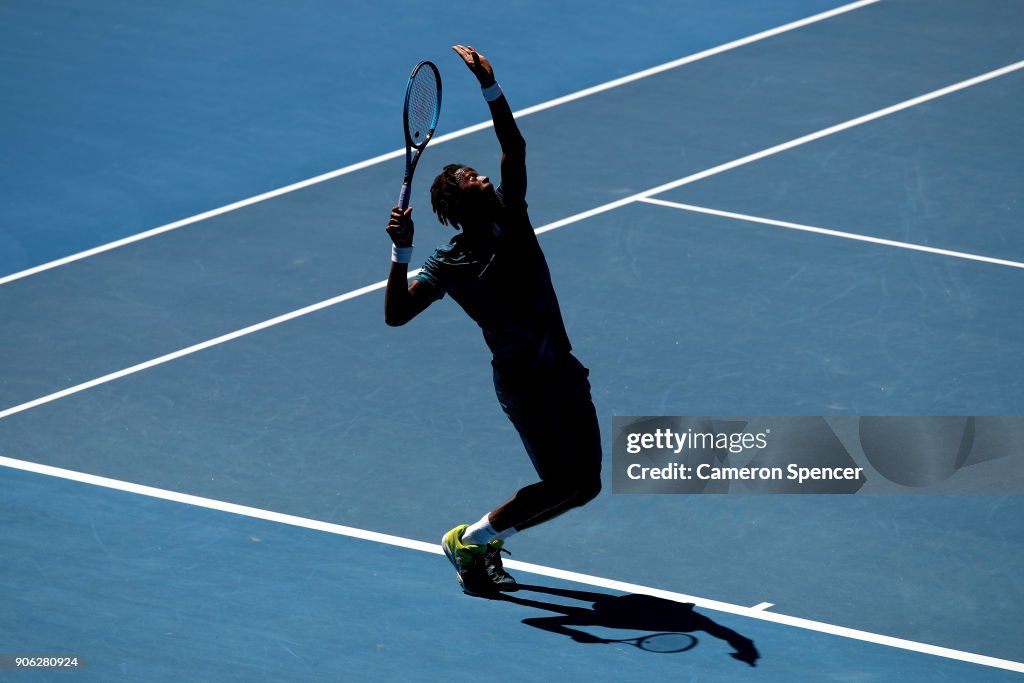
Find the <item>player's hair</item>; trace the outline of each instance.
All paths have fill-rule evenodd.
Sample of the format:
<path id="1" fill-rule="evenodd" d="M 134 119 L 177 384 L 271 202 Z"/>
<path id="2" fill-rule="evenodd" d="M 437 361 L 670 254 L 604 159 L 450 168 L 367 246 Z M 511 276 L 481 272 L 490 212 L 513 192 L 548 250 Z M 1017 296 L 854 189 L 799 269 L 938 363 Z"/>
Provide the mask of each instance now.
<path id="1" fill-rule="evenodd" d="M 458 184 L 457 172 L 465 168 L 464 164 L 447 164 L 435 178 L 431 187 L 431 200 L 432 208 L 441 224 L 446 225 L 450 223 L 457 226 L 457 222 L 452 220 L 452 216 L 458 214 L 461 190 Z"/>

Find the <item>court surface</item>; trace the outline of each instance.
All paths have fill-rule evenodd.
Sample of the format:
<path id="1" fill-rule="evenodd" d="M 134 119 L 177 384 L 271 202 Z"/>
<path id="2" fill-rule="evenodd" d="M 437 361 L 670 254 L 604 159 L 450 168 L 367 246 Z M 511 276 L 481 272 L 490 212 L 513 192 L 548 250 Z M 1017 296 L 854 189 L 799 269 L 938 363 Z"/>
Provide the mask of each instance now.
<path id="1" fill-rule="evenodd" d="M 509 567 L 526 588 L 497 601 L 464 597 L 436 543 L 444 530 L 477 517 L 534 476 L 516 435 L 494 399 L 488 354 L 476 326 L 447 298 L 401 329 L 383 325 L 382 298 L 389 243 L 383 229 L 402 175 L 400 102 L 409 68 L 420 58 L 437 62 L 445 82 L 441 127 L 422 160 L 414 191 L 418 263 L 450 234 L 431 218 L 427 189 L 435 168 L 457 160 L 496 175 L 499 152 L 476 85 L 447 45 L 471 42 L 491 59 L 529 145 L 530 203 L 576 353 L 589 368 L 608 456 L 612 415 L 1018 415 L 1024 412 L 1024 238 L 1020 200 L 1024 64 L 1024 6 L 1012 0 L 745 1 L 618 4 L 522 2 L 486 9 L 450 5 L 428 18 L 406 16 L 401 2 L 356 9 L 340 3 L 131 3 L 106 0 L 83 7 L 66 2 L 0 6 L 0 123 L 8 140 L 0 185 L 0 489 L 0 653 L 78 653 L 87 662 L 80 672 L 0 672 L 0 680 L 195 681 L 451 680 L 1015 681 L 1024 670 L 1024 530 L 1020 495 L 686 496 L 612 495 L 512 539 Z M 621 641 L 666 631 L 691 633 L 697 644 L 683 653 L 648 652 Z"/>

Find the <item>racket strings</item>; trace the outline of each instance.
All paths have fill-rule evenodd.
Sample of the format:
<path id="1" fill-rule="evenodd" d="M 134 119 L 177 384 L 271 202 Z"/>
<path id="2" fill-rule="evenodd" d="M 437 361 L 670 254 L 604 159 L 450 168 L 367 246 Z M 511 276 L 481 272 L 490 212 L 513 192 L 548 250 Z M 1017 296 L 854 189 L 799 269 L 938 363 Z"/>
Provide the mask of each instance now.
<path id="1" fill-rule="evenodd" d="M 413 79 L 410 85 L 408 105 L 408 131 L 410 138 L 414 144 L 418 144 L 425 140 L 436 124 L 436 120 L 439 102 L 439 94 L 435 77 L 429 69 L 421 69 Z"/>

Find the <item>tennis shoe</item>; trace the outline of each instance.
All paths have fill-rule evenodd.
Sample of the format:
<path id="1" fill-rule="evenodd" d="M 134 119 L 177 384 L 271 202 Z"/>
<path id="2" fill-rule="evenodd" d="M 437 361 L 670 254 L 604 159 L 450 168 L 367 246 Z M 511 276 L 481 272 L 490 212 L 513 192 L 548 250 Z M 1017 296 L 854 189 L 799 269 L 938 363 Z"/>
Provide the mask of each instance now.
<path id="1" fill-rule="evenodd" d="M 461 538 L 468 527 L 466 523 L 449 530 L 442 538 L 441 545 L 446 556 L 456 570 L 458 581 L 464 592 L 471 595 L 480 595 L 493 594 L 499 590 L 490 577 L 485 560 L 486 555 L 490 548 L 490 545 L 463 544 Z"/>

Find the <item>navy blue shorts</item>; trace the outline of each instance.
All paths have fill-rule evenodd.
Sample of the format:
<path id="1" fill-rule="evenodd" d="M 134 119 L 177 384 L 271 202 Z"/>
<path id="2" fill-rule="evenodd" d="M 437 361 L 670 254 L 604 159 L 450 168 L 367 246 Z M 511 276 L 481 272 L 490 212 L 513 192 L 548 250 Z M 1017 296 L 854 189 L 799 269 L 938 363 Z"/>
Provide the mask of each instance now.
<path id="1" fill-rule="evenodd" d="M 542 480 L 566 480 L 577 482 L 600 477 L 602 453 L 599 425 L 592 399 L 589 372 L 575 357 L 569 355 L 564 361 L 539 371 L 532 369 L 494 369 L 494 384 L 499 403 L 519 434 L 534 467 Z"/>

